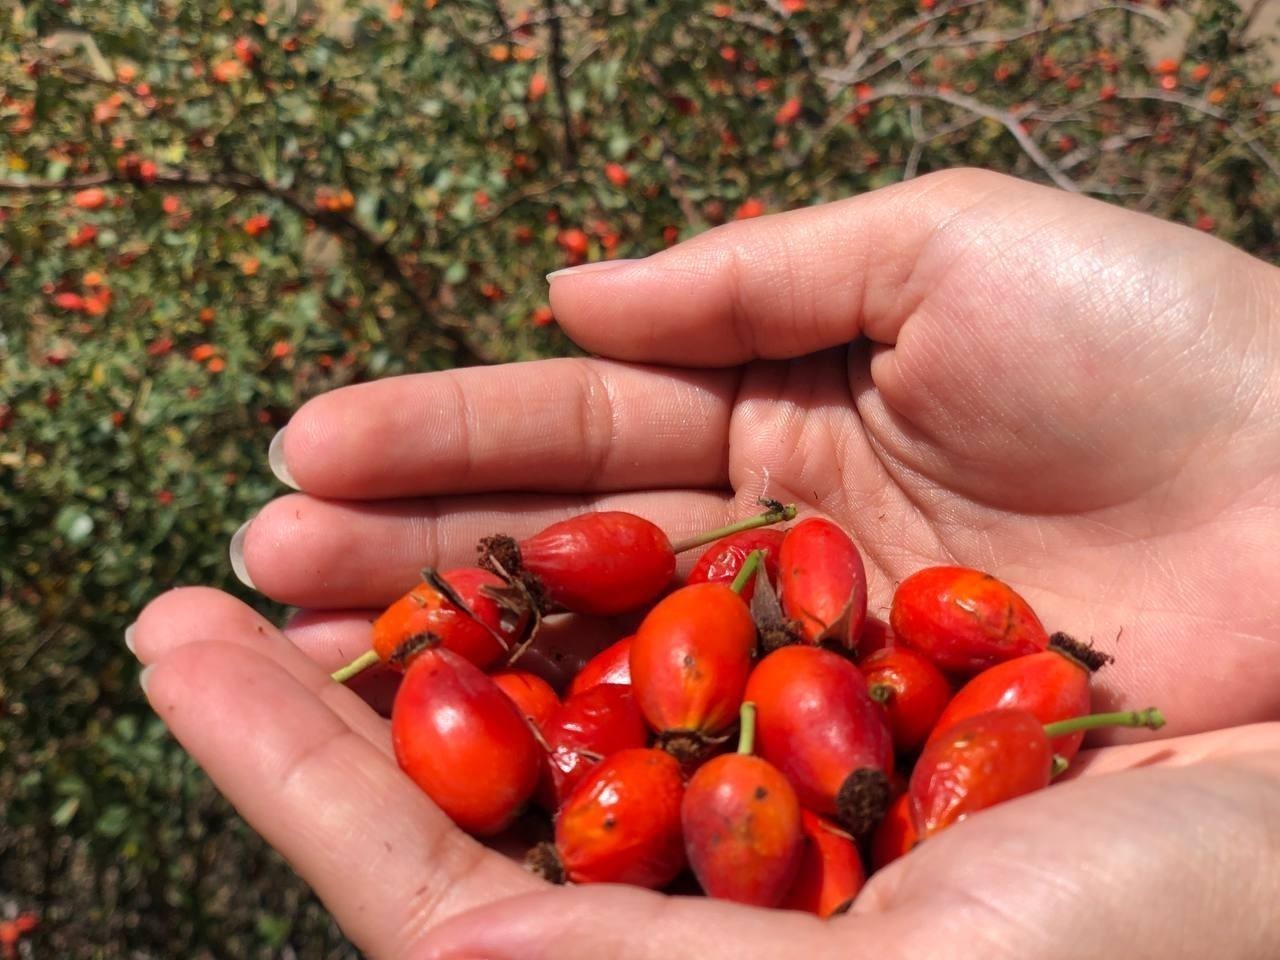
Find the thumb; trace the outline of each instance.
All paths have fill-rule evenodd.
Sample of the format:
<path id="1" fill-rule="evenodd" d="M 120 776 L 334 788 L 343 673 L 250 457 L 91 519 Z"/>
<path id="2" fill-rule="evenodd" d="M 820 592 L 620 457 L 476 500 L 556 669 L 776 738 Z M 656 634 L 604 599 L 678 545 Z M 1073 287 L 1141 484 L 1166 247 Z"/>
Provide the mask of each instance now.
<path id="1" fill-rule="evenodd" d="M 874 924 L 875 918 L 841 917 L 842 938 L 832 937 L 833 925 L 806 914 L 746 907 L 717 900 L 669 896 L 619 885 L 590 885 L 515 897 L 454 917 L 435 930 L 422 960 L 459 960 L 482 957 L 486 960 L 687 960 L 775 960 L 779 957 L 803 956 L 808 960 L 886 960 L 884 951 L 861 947 L 853 931 L 859 923 Z"/>
<path id="2" fill-rule="evenodd" d="M 696 366 L 734 365 L 756 358 L 788 359 L 842 344 L 862 335 L 891 344 L 902 321 L 925 296 L 924 284 L 913 282 L 917 265 L 931 243 L 959 213 L 999 203 L 1001 209 L 1028 205 L 1091 202 L 1004 176 L 973 169 L 941 172 L 839 202 L 721 226 L 679 245 L 641 260 L 595 263 L 551 274 L 550 300 L 559 323 L 583 348 L 615 359 Z"/>

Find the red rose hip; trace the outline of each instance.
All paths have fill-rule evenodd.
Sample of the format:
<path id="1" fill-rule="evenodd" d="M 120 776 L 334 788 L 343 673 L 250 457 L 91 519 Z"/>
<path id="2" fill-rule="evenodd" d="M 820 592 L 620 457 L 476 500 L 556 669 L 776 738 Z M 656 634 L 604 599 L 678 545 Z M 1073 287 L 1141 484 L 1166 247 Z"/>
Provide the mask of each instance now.
<path id="1" fill-rule="evenodd" d="M 628 636 L 609 646 L 589 660 L 572 680 L 569 689 L 569 695 L 574 696 L 593 686 L 601 684 L 612 684 L 631 685 L 630 666 L 630 647 L 633 637 Z"/>
<path id="2" fill-rule="evenodd" d="M 951 566 L 938 566 L 919 571 L 900 583 L 892 601 L 890 623 L 896 641 L 914 648 L 931 659 L 941 670 L 969 676 L 1000 662 L 1044 650 L 1049 642 L 1047 633 L 1027 602 L 1005 583 L 981 571 Z"/>
<path id="3" fill-rule="evenodd" d="M 624 749 L 646 747 L 650 734 L 635 702 L 631 687 L 602 683 L 570 697 L 554 711 L 542 728 L 548 749 L 544 775 L 538 788 L 538 801 L 552 813 L 600 761 Z"/>
<path id="4" fill-rule="evenodd" d="M 883 649 L 859 662 L 858 667 L 868 682 L 870 695 L 884 710 L 896 749 L 901 753 L 913 753 L 922 746 L 952 696 L 952 688 L 947 679 L 929 659 L 907 647 Z"/>
<path id="5" fill-rule="evenodd" d="M 467 660 L 447 649 L 438 647 L 424 650 L 408 668 L 394 702 L 391 724 L 394 752 L 399 765 L 458 826 L 479 837 L 495 834 L 510 824 L 531 796 L 540 775 L 543 752 L 524 716 L 496 684 Z"/>
<path id="6" fill-rule="evenodd" d="M 679 763 L 671 755 L 658 749 L 626 749 L 601 762 L 567 798 L 556 818 L 554 843 L 536 846 L 529 856 L 530 868 L 555 882 L 596 883 L 624 883 L 654 889 L 668 885 L 686 865 L 679 813 L 685 787 Z"/>
<path id="7" fill-rule="evenodd" d="M 865 679 L 852 663 L 835 653 L 815 647 L 793 645 L 776 650 L 761 661 L 752 672 L 744 696 L 757 705 L 757 751 L 782 771 L 795 787 L 803 807 L 834 818 L 858 838 L 873 830 L 888 805 L 893 758 L 893 742 L 882 712 L 869 695 Z"/>
<path id="8" fill-rule="evenodd" d="M 797 623 L 804 640 L 811 644 L 830 644 L 852 651 L 866 619 L 867 586 L 864 566 L 858 549 L 844 531 L 834 523 L 821 518 L 808 518 L 789 530 L 784 538 L 779 553 L 779 585 L 784 613 Z"/>
<path id="9" fill-rule="evenodd" d="M 796 879 L 790 891 L 779 905 L 783 908 L 808 912 L 826 918 L 846 912 L 865 883 L 866 874 L 858 848 L 852 837 L 832 822 L 807 810 L 802 810 L 801 825 L 804 838 L 804 851 Z"/>
<path id="10" fill-rule="evenodd" d="M 689 781 L 682 803 L 682 825 L 688 862 L 704 891 L 710 896 L 751 905 L 768 907 L 777 905 L 791 886 L 802 854 L 801 810 L 793 788 L 784 776 L 769 762 L 751 755 L 754 736 L 753 706 L 748 702 L 742 706 L 742 730 L 739 753 L 715 757 L 699 768 Z"/>
<path id="11" fill-rule="evenodd" d="M 756 636 L 755 626 L 744 600 L 729 587 L 715 582 L 682 587 L 659 602 L 644 619 L 631 643 L 630 670 L 637 703 L 650 726 L 659 734 L 659 743 L 687 760 L 701 755 L 719 737 L 733 726 L 742 702 Z"/>
<path id="12" fill-rule="evenodd" d="M 508 696 L 521 712 L 540 732 L 549 718 L 561 704 L 555 692 L 546 681 L 534 674 L 516 670 L 506 670 L 490 674 L 490 679 Z"/>
<path id="13" fill-rule="evenodd" d="M 765 570 L 771 582 L 777 583 L 779 550 L 784 537 L 784 531 L 771 528 L 745 531 L 726 537 L 711 544 L 698 560 L 686 580 L 686 585 L 705 582 L 717 582 L 731 584 L 738 574 L 750 553 L 756 550 L 762 551 Z M 754 577 L 742 591 L 742 599 L 749 602 L 754 594 L 755 582 Z"/>

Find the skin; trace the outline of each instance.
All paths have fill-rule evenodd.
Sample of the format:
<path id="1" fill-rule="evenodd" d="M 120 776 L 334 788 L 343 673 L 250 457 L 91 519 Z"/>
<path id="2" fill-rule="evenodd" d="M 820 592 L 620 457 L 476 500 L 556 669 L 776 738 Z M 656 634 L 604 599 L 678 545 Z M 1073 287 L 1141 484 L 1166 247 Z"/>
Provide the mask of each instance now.
<path id="1" fill-rule="evenodd" d="M 246 571 L 263 593 L 311 610 L 302 630 L 281 632 L 230 596 L 198 588 L 165 594 L 143 610 L 132 637 L 155 709 L 251 824 L 289 859 L 368 956 L 398 960 L 631 960 L 773 956 L 1067 960 L 1111 956 L 1262 960 L 1280 939 L 1280 571 L 1272 557 L 1280 516 L 1280 272 L 1207 236 L 1077 197 L 976 171 L 950 171 L 835 204 L 729 225 L 640 262 L 555 279 L 551 303 L 564 330 L 599 357 L 421 375 L 353 387 L 312 400 L 289 423 L 282 458 L 303 492 L 279 498 L 255 517 L 240 542 Z M 1046 622 L 1121 656 L 1098 680 L 1096 708 L 1160 706 L 1171 721 L 1162 731 L 1107 734 L 1061 785 L 999 806 L 940 834 L 871 879 L 850 914 L 834 921 L 615 887 L 550 889 L 455 829 L 393 766 L 384 720 L 325 674 L 367 645 L 367 612 L 412 586 L 419 566 L 467 563 L 478 536 L 501 529 L 520 537 L 584 507 L 635 509 L 677 538 L 751 512 L 763 491 L 840 522 L 864 551 L 873 614 L 885 616 L 894 581 L 927 564 L 954 563 L 985 569 L 1015 586 Z"/>

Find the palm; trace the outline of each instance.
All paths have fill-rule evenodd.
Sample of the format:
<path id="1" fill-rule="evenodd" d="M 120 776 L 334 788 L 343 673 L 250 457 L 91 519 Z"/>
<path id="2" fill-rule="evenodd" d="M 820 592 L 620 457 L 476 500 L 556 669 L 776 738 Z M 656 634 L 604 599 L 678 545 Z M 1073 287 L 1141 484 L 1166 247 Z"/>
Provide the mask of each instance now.
<path id="1" fill-rule="evenodd" d="M 1017 585 L 1052 627 L 1094 639 L 1121 658 L 1103 684 L 1104 696 L 1136 706 L 1161 705 L 1178 733 L 1274 718 L 1280 703 L 1280 658 L 1274 656 L 1280 577 L 1255 559 L 1280 527 L 1274 392 L 1276 361 L 1261 318 L 1275 276 L 1224 246 L 1102 207 L 993 178 L 960 176 L 714 233 L 638 265 L 556 282 L 552 301 L 564 327 L 589 349 L 625 361 L 689 367 L 569 360 L 384 381 L 318 398 L 291 421 L 283 453 L 304 491 L 269 504 L 240 539 L 241 564 L 262 592 L 307 609 L 286 639 L 227 597 L 206 592 L 162 597 L 139 621 L 138 653 L 167 667 L 153 683 L 152 701 L 225 790 L 317 887 L 351 932 L 376 955 L 409 956 L 435 919 L 540 885 L 460 835 L 394 770 L 383 721 L 324 674 L 368 645 L 368 614 L 406 589 L 419 565 L 468 563 L 477 536 L 502 528 L 519 535 L 583 507 L 634 509 L 680 537 L 750 511 L 763 492 L 826 513 L 851 531 L 869 559 L 873 610 L 886 608 L 894 581 L 922 565 L 949 560 L 990 570 Z M 903 868 L 877 879 L 860 911 L 891 927 L 907 905 L 956 895 Z M 510 913 L 591 940 L 593 898 L 617 898 L 616 911 L 655 909 L 643 893 L 563 893 L 564 910 Z M 1006 814 L 1004 842 L 1038 850 L 1061 841 L 1052 828 Z M 663 908 L 678 927 L 699 909 L 790 931 L 798 922 L 701 903 Z M 996 904 L 1046 888 L 989 877 L 978 899 Z M 940 870 L 964 873 L 961 841 L 944 838 L 931 846 Z M 1133 811 L 1125 791 L 1148 788 L 1121 781 L 1090 802 Z M 195 638 L 258 646 L 260 655 L 181 645 Z M 467 936 L 516 934 L 485 913 Z M 201 723 L 208 713 L 239 718 L 228 730 Z M 246 730 L 259 731 L 257 753 L 243 754 Z M 1158 760 L 1198 753 L 1175 742 Z M 494 944 L 462 951 L 504 957 Z M 816 937 L 835 950 L 835 925 Z"/>

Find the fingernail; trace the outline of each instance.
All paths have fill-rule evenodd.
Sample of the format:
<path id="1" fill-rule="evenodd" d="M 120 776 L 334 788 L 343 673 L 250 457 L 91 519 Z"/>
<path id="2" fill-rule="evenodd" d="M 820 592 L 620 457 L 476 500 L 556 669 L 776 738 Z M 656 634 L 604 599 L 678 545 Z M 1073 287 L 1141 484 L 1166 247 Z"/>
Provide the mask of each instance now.
<path id="1" fill-rule="evenodd" d="M 249 520 L 242 524 L 234 534 L 230 541 L 229 552 L 230 563 L 237 578 L 245 585 L 253 589 L 257 589 L 248 573 L 243 554 L 244 544 L 248 529 L 253 521 Z"/>
<path id="2" fill-rule="evenodd" d="M 273 437 L 270 443 L 268 451 L 268 461 L 271 471 L 280 482 L 296 491 L 302 489 L 291 475 L 284 456 L 283 443 L 286 427 L 282 427 Z"/>
<path id="3" fill-rule="evenodd" d="M 136 651 L 133 638 L 136 626 L 136 622 L 127 626 L 124 632 L 124 642 L 130 653 L 136 655 Z"/>
<path id="4" fill-rule="evenodd" d="M 546 275 L 547 282 L 573 275 L 578 275 L 606 271 L 610 269 L 628 266 L 640 261 L 635 258 L 625 258 L 613 260 L 597 261 L 554 271 Z"/>
<path id="5" fill-rule="evenodd" d="M 150 676 L 154 669 L 154 665 L 143 667 L 139 674 L 138 681 L 145 695 L 148 695 L 148 687 Z"/>

